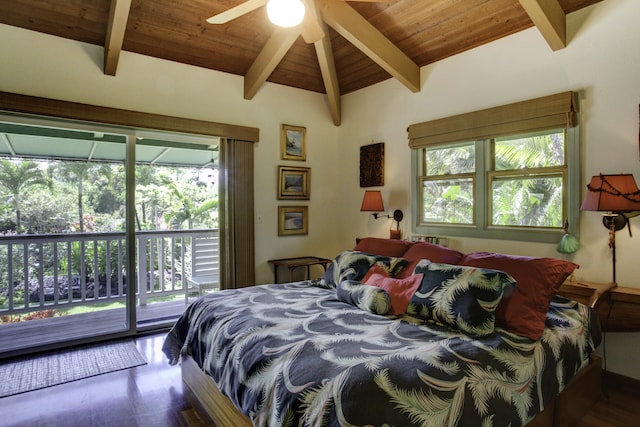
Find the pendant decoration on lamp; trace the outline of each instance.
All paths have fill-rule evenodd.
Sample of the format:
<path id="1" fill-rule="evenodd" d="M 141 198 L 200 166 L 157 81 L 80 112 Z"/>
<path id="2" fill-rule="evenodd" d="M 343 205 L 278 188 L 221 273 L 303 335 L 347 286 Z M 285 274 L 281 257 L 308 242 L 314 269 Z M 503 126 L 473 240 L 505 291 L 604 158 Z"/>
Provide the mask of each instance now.
<path id="1" fill-rule="evenodd" d="M 609 246 L 612 250 L 613 262 L 613 284 L 616 285 L 616 257 L 615 232 L 627 226 L 630 237 L 632 237 L 629 219 L 640 214 L 640 192 L 632 174 L 607 175 L 601 174 L 593 177 L 587 186 L 587 190 L 580 210 L 605 212 L 603 216 L 603 224 L 609 231 Z"/>
<path id="2" fill-rule="evenodd" d="M 395 239 L 401 239 L 401 231 L 399 228 L 399 223 L 403 218 L 403 212 L 398 209 L 394 210 L 393 215 L 380 215 L 379 212 L 384 212 L 384 206 L 381 194 L 381 191 L 375 190 L 367 190 L 364 195 L 360 211 L 367 212 L 373 212 L 374 219 L 385 218 L 392 218 L 397 222 L 396 230 L 390 230 L 390 238 Z"/>
<path id="3" fill-rule="evenodd" d="M 300 24 L 304 18 L 305 12 L 305 7 L 301 0 L 269 0 L 266 6 L 267 16 L 272 23 L 278 26 L 286 28 L 294 27 Z"/>
<path id="4" fill-rule="evenodd" d="M 561 239 L 557 245 L 556 249 L 559 253 L 566 254 L 572 254 L 576 252 L 580 247 L 580 243 L 576 237 L 569 232 L 569 224 L 568 219 L 565 219 L 564 226 L 564 233 Z"/>

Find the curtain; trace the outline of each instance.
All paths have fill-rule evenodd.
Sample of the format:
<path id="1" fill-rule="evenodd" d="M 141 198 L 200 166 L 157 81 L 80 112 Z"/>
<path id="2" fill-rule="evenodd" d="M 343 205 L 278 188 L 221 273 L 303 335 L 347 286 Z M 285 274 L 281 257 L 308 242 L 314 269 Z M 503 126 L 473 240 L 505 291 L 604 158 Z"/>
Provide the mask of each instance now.
<path id="1" fill-rule="evenodd" d="M 560 128 L 576 126 L 578 105 L 576 92 L 565 92 L 557 94 L 511 104 L 430 121 L 411 125 L 408 129 L 410 148 L 417 149 L 440 144 L 480 140 L 492 137 L 504 136 Z"/>
<path id="2" fill-rule="evenodd" d="M 254 232 L 254 142 L 222 138 L 220 144 L 220 173 L 219 198 L 220 238 L 220 289 L 226 289 L 250 286 L 255 284 L 255 255 Z"/>

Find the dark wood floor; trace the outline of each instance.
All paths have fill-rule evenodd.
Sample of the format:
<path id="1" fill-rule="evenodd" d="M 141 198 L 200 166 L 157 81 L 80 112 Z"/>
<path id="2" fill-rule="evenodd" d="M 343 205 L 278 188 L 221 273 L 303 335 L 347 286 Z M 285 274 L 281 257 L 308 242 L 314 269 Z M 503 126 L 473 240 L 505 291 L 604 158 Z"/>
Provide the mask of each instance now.
<path id="1" fill-rule="evenodd" d="M 179 366 L 170 366 L 161 351 L 165 333 L 161 333 L 136 339 L 138 348 L 148 361 L 146 365 L 0 399 L 0 426 L 73 427 L 102 427 L 123 426 L 127 427 L 214 426 L 212 422 L 192 405 L 193 399 L 182 382 Z M 640 425 L 640 388 L 637 381 L 631 381 L 619 376 L 607 376 L 602 400 L 580 419 L 576 427 L 623 427 Z"/>
<path id="2" fill-rule="evenodd" d="M 640 382 L 614 374 L 607 374 L 604 379 L 603 395 L 600 401 L 586 414 L 582 418 L 576 427 L 631 427 L 640 425 Z"/>
<path id="3" fill-rule="evenodd" d="M 136 338 L 138 348 L 148 363 L 145 365 L 64 384 L 0 399 L 0 426 L 31 427 L 134 427 L 215 426 L 208 418 L 191 405 L 188 393 L 181 380 L 180 366 L 170 366 L 161 349 L 165 333 Z"/>

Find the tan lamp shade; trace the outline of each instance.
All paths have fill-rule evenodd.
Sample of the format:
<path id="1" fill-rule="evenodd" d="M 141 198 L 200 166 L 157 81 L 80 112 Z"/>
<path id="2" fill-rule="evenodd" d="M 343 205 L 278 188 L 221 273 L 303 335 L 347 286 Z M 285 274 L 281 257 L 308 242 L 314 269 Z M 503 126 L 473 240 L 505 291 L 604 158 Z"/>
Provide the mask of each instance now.
<path id="1" fill-rule="evenodd" d="M 365 192 L 360 211 L 375 212 L 380 212 L 384 211 L 384 207 L 382 197 L 380 191 L 365 191 Z"/>
<path id="2" fill-rule="evenodd" d="M 588 188 L 580 210 L 591 211 L 625 212 L 640 211 L 640 193 L 634 178 L 632 174 L 602 175 L 593 176 L 587 187 Z"/>

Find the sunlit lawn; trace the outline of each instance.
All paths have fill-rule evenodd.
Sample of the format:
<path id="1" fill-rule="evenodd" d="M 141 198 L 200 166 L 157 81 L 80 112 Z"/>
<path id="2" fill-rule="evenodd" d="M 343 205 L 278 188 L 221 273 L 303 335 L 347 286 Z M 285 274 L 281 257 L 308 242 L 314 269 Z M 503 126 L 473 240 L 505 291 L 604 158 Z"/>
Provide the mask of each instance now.
<path id="1" fill-rule="evenodd" d="M 62 315 L 71 315 L 87 313 L 111 309 L 125 308 L 125 301 L 117 301 L 115 302 L 101 303 L 79 306 L 75 306 L 68 309 L 58 310 L 56 311 Z M 169 295 L 157 297 L 152 297 L 147 299 L 147 303 L 150 304 L 173 301 L 179 299 L 183 299 L 185 295 L 179 294 L 177 295 Z"/>

